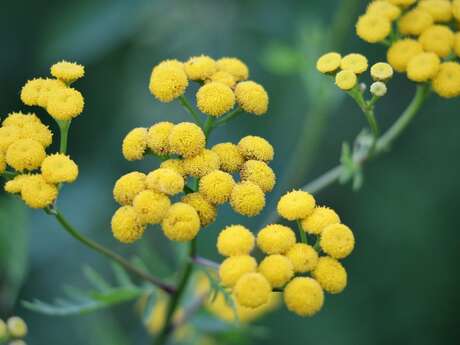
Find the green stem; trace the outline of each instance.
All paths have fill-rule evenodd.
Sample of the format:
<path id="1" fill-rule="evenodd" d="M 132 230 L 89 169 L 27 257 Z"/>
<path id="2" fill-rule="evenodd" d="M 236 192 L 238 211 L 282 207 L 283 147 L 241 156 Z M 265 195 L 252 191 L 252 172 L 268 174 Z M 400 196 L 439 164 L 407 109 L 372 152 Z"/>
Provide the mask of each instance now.
<path id="1" fill-rule="evenodd" d="M 13 178 L 17 176 L 17 173 L 9 171 L 4 171 L 4 172 L 0 174 L 3 177 L 7 180 L 13 179 Z"/>
<path id="2" fill-rule="evenodd" d="M 206 138 L 208 138 L 211 132 L 215 126 L 214 127 L 215 119 L 215 118 L 211 116 L 208 116 L 203 128 L 203 130 L 205 134 Z"/>
<path id="3" fill-rule="evenodd" d="M 362 92 L 359 89 L 358 85 L 349 92 L 350 96 L 354 99 L 364 114 L 367 121 L 372 132 L 373 137 L 373 141 L 372 146 L 370 151 L 372 154 L 375 150 L 375 147 L 380 134 L 379 127 L 375 115 L 374 110 L 374 106 L 377 99 L 373 98 L 369 103 L 364 100 Z"/>
<path id="4" fill-rule="evenodd" d="M 69 129 L 71 124 L 71 120 L 66 120 L 60 121 L 62 120 L 57 120 L 58 125 L 60 130 L 60 147 L 59 152 L 65 154 L 67 153 L 68 139 Z"/>
<path id="5" fill-rule="evenodd" d="M 221 118 L 216 121 L 215 122 L 214 127 L 216 127 L 220 126 L 224 124 L 241 114 L 244 111 L 240 108 L 235 108 L 234 110 L 221 117 Z"/>
<path id="6" fill-rule="evenodd" d="M 196 112 L 191 104 L 186 97 L 187 96 L 181 95 L 179 98 L 179 100 L 181 104 L 189 113 L 193 118 L 196 124 L 202 127 L 202 122 L 198 113 Z"/>
<path id="7" fill-rule="evenodd" d="M 302 243 L 308 244 L 308 238 L 306 233 L 303 229 L 300 220 L 297 221 L 298 229 L 300 237 Z"/>

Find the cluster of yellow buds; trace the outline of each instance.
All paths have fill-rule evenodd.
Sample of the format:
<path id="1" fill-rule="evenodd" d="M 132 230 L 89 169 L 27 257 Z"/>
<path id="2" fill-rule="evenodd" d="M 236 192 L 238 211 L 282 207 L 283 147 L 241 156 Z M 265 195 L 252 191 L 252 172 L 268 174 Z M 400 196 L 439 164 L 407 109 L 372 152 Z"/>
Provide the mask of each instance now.
<path id="1" fill-rule="evenodd" d="M 460 96 L 460 32 L 456 30 L 460 21 L 460 0 L 378 0 L 370 3 L 365 14 L 360 17 L 356 25 L 356 30 L 359 37 L 370 43 L 380 42 L 389 46 L 387 53 L 387 60 L 397 72 L 406 73 L 408 78 L 417 83 L 431 82 L 433 90 L 441 97 L 450 98 Z"/>
<path id="2" fill-rule="evenodd" d="M 27 335 L 28 329 L 27 325 L 22 318 L 17 316 L 13 316 L 8 319 L 6 323 L 0 318 L 0 344 L 8 340 L 8 345 L 27 345 L 21 338 L 23 338 Z"/>
<path id="3" fill-rule="evenodd" d="M 223 229 L 218 238 L 217 247 L 219 253 L 227 257 L 219 267 L 219 277 L 222 284 L 231 290 L 237 304 L 247 308 L 258 308 L 269 303 L 274 291 L 284 290 L 284 302 L 289 310 L 301 316 L 312 316 L 320 310 L 324 301 L 324 290 L 332 294 L 339 293 L 345 288 L 347 281 L 347 272 L 338 260 L 346 257 L 352 252 L 355 242 L 352 231 L 341 223 L 339 216 L 329 208 L 316 206 L 316 202 L 312 195 L 303 191 L 293 191 L 284 195 L 279 201 L 277 209 L 280 216 L 290 221 L 298 221 L 301 238 L 298 242 L 295 233 L 290 227 L 278 224 L 271 224 L 260 230 L 256 238 L 249 229 L 241 225 L 233 225 Z M 250 254 L 256 245 L 266 255 L 259 264 Z M 307 233 L 317 238 L 316 245 L 312 246 L 308 244 Z"/>

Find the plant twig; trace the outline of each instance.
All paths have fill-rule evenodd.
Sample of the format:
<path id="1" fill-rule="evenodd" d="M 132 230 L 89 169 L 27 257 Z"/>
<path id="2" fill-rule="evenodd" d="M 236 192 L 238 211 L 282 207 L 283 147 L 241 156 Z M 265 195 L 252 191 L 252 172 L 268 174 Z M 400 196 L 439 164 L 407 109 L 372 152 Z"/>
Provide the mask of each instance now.
<path id="1" fill-rule="evenodd" d="M 214 270 L 218 270 L 220 265 L 217 263 L 213 261 L 202 257 L 197 256 L 192 258 L 191 257 L 191 261 L 197 265 L 199 265 L 205 267 L 210 268 Z"/>
<path id="2" fill-rule="evenodd" d="M 178 99 L 181 104 L 189 113 L 193 118 L 196 124 L 201 127 L 203 126 L 202 122 L 199 115 L 194 109 L 186 97 L 187 96 L 181 95 Z"/>

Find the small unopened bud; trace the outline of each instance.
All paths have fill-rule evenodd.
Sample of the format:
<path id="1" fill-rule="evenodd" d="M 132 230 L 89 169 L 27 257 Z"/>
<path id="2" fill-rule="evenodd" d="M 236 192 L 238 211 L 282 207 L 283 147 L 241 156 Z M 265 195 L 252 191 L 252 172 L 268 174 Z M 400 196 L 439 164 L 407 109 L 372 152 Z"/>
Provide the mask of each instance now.
<path id="1" fill-rule="evenodd" d="M 370 88 L 370 92 L 375 96 L 379 97 L 383 97 L 387 92 L 387 87 L 383 82 L 377 81 L 372 84 Z"/>
<path id="2" fill-rule="evenodd" d="M 0 342 L 7 337 L 7 327 L 5 323 L 1 318 L 0 320 Z"/>
<path id="3" fill-rule="evenodd" d="M 7 345 L 27 345 L 25 341 L 21 340 L 15 340 L 11 342 Z"/>
<path id="4" fill-rule="evenodd" d="M 366 91 L 367 87 L 366 83 L 363 83 L 363 82 L 359 84 L 360 91 L 363 93 Z"/>
<path id="5" fill-rule="evenodd" d="M 22 318 L 15 316 L 13 317 L 12 317 L 7 320 L 7 324 L 8 330 L 11 335 L 16 338 L 20 338 L 24 337 L 27 333 L 28 329 L 26 324 Z"/>

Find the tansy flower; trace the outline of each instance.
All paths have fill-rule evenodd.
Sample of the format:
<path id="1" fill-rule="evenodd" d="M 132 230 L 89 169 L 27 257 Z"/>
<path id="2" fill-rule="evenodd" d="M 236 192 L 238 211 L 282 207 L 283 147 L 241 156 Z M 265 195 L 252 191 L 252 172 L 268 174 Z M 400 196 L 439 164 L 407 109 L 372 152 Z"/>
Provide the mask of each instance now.
<path id="1" fill-rule="evenodd" d="M 222 284 L 227 287 L 233 287 L 236 283 L 244 274 L 258 271 L 257 270 L 257 264 L 256 260 L 252 257 L 248 255 L 240 255 L 238 256 L 232 256 L 226 259 L 220 264 L 219 269 L 219 278 Z"/>
<path id="2" fill-rule="evenodd" d="M 384 82 L 379 81 L 375 81 L 377 82 L 372 83 L 370 87 L 370 91 L 372 95 L 380 97 L 383 97 L 387 92 L 387 87 Z"/>
<path id="3" fill-rule="evenodd" d="M 407 7 L 415 3 L 418 0 L 386 0 L 395 5 L 397 5 L 403 7 Z"/>
<path id="4" fill-rule="evenodd" d="M 175 195 L 183 191 L 184 186 L 185 182 L 183 177 L 178 173 L 174 170 L 166 168 L 159 168 L 154 170 L 148 174 L 145 181 L 147 188 L 155 191 L 160 193 L 164 193 L 170 195 Z"/>
<path id="5" fill-rule="evenodd" d="M 224 171 L 229 173 L 233 173 L 239 171 L 244 162 L 244 158 L 235 144 L 229 143 L 221 143 L 212 147 L 212 151 L 216 153 L 219 157 L 219 159 L 221 164 L 220 169 Z"/>
<path id="6" fill-rule="evenodd" d="M 114 186 L 113 193 L 114 199 L 121 205 L 127 205 L 131 204 L 135 196 L 141 192 L 146 189 L 146 182 L 145 184 L 146 176 L 144 173 L 138 172 L 131 172 L 119 178 L 116 182 Z"/>
<path id="7" fill-rule="evenodd" d="M 6 168 L 6 164 L 5 155 L 3 151 L 0 151 L 0 174 L 4 172 Z"/>
<path id="8" fill-rule="evenodd" d="M 179 159 L 169 159 L 164 161 L 160 164 L 160 168 L 167 168 L 171 169 L 175 171 L 181 175 L 184 176 L 186 175 L 184 169 L 183 165 L 183 161 Z"/>
<path id="9" fill-rule="evenodd" d="M 162 229 L 166 237 L 175 241 L 189 241 L 195 238 L 200 229 L 200 219 L 195 209 L 191 206 L 187 204 L 179 202 L 171 206 L 162 222 Z"/>
<path id="10" fill-rule="evenodd" d="M 191 57 L 188 61 L 184 63 L 184 69 L 189 79 L 194 80 L 204 80 L 212 76 L 217 70 L 217 66 L 215 60 L 208 56 L 202 55 L 197 57 Z"/>
<path id="11" fill-rule="evenodd" d="M 197 107 L 205 114 L 217 117 L 222 115 L 232 109 L 235 103 L 235 95 L 230 87 L 222 83 L 218 82 L 209 82 L 202 86 L 198 91 L 196 95 L 196 99 Z"/>
<path id="12" fill-rule="evenodd" d="M 168 140 L 170 133 L 174 126 L 174 123 L 163 121 L 165 122 L 160 122 L 155 124 L 148 129 L 147 144 L 150 149 L 157 155 L 164 155 L 169 153 L 169 140 Z"/>
<path id="13" fill-rule="evenodd" d="M 37 122 L 27 122 L 21 126 L 17 126 L 21 129 L 20 134 L 21 138 L 25 139 L 29 138 L 38 141 L 45 148 L 51 145 L 53 135 L 49 128 L 45 125 L 40 122 L 36 123 Z"/>
<path id="14" fill-rule="evenodd" d="M 409 62 L 407 66 L 407 75 L 410 80 L 417 82 L 423 82 L 427 81 L 436 76 L 438 72 L 440 65 L 440 58 L 434 53 L 426 52 L 428 53 L 421 53 L 412 58 Z"/>
<path id="15" fill-rule="evenodd" d="M 359 18 L 356 27 L 356 32 L 359 37 L 365 41 L 370 43 L 374 43 L 382 41 L 391 33 L 391 22 L 384 16 L 373 13 L 367 13 Z"/>
<path id="16" fill-rule="evenodd" d="M 45 79 L 41 78 L 38 78 L 27 81 L 25 85 L 22 87 L 20 97 L 23 103 L 27 105 L 32 106 L 39 105 L 38 101 L 45 83 Z M 61 86 L 64 87 L 64 85 Z"/>
<path id="17" fill-rule="evenodd" d="M 204 148 L 206 139 L 202 129 L 198 126 L 192 123 L 187 122 L 183 122 L 176 125 L 171 129 L 168 139 L 171 153 L 175 153 L 184 157 L 192 157 L 196 155 L 201 152 Z"/>
<path id="18" fill-rule="evenodd" d="M 399 72 L 405 72 L 408 64 L 411 59 L 415 56 L 423 52 L 423 48 L 421 44 L 417 41 L 410 39 L 404 39 L 396 42 L 388 49 L 387 54 L 387 60 L 394 69 Z"/>
<path id="19" fill-rule="evenodd" d="M 451 1 L 447 0 L 423 0 L 418 3 L 418 8 L 422 9 L 426 11 L 433 17 L 434 21 L 439 22 L 449 22 L 452 18 L 452 14 Z"/>
<path id="20" fill-rule="evenodd" d="M 30 179 L 38 179 L 42 178 L 40 175 L 36 174 L 21 174 L 16 176 L 11 180 L 7 181 L 4 187 L 5 191 L 9 193 L 15 194 L 16 193 L 21 193 L 22 189 L 22 188 L 26 182 Z"/>
<path id="21" fill-rule="evenodd" d="M 393 76 L 393 68 L 388 63 L 380 62 L 373 65 L 370 70 L 372 78 L 377 81 L 385 81 L 389 79 Z"/>
<path id="22" fill-rule="evenodd" d="M 439 73 L 433 78 L 432 84 L 433 90 L 440 96 L 446 98 L 450 98 L 460 96 L 460 64 L 456 62 L 445 62 L 440 65 Z"/>
<path id="23" fill-rule="evenodd" d="M 265 257 L 259 265 L 258 270 L 269 282 L 272 287 L 279 288 L 284 286 L 292 278 L 294 274 L 293 265 L 289 259 L 285 256 L 277 254 Z"/>
<path id="24" fill-rule="evenodd" d="M 5 152 L 6 152 L 10 145 L 15 142 L 21 139 L 21 130 L 15 126 L 10 126 L 6 127 L 0 127 L 0 151 Z"/>
<path id="25" fill-rule="evenodd" d="M 193 207 L 197 212 L 200 219 L 200 223 L 202 227 L 204 227 L 214 222 L 216 218 L 217 214 L 217 210 L 216 206 L 211 203 L 200 193 L 196 192 L 197 193 L 191 193 L 183 197 L 181 201 Z"/>
<path id="26" fill-rule="evenodd" d="M 382 15 L 388 19 L 388 20 L 393 21 L 397 19 L 400 15 L 401 13 L 401 9 L 395 5 L 390 3 L 391 2 L 385 1 L 380 0 L 378 1 L 374 1 L 369 4 L 367 8 L 367 13 L 378 15 Z"/>
<path id="27" fill-rule="evenodd" d="M 234 77 L 236 81 L 246 80 L 249 76 L 249 70 L 247 66 L 240 60 L 236 58 L 226 57 L 217 60 L 217 67 L 219 71 L 224 71 L 230 73 Z"/>
<path id="28" fill-rule="evenodd" d="M 77 179 L 78 175 L 78 167 L 76 163 L 67 156 L 63 154 L 54 154 L 46 157 L 43 161 L 41 165 L 41 171 L 42 175 L 46 182 L 56 184 L 65 182 L 69 183 L 73 182 Z"/>
<path id="29" fill-rule="evenodd" d="M 22 200 L 26 203 L 26 205 L 32 208 L 44 208 L 51 205 L 56 199 L 58 194 L 58 190 L 56 186 L 52 184 L 46 182 L 41 175 L 34 175 L 33 177 L 25 179 L 23 182 L 21 190 L 21 196 Z"/>
<path id="30" fill-rule="evenodd" d="M 366 57 L 364 55 L 356 53 L 351 53 L 342 58 L 341 63 L 341 69 L 344 70 L 348 70 L 353 72 L 356 74 L 360 74 L 366 71 L 368 67 L 368 61 Z"/>
<path id="31" fill-rule="evenodd" d="M 456 20 L 459 21 L 460 21 L 460 0 L 453 0 L 452 3 L 452 13 Z"/>
<path id="32" fill-rule="evenodd" d="M 257 185 L 248 181 L 247 181 L 236 184 L 233 189 L 230 196 L 230 204 L 234 211 L 242 215 L 249 217 L 256 216 L 262 211 L 265 206 L 265 196 L 261 188 Z"/>
<path id="33" fill-rule="evenodd" d="M 454 52 L 459 58 L 460 56 L 460 32 L 457 32 L 455 35 L 454 48 Z"/>
<path id="34" fill-rule="evenodd" d="M 324 292 L 318 282 L 311 278 L 307 277 L 296 277 L 288 284 L 284 290 L 284 300 L 288 309 L 300 316 L 311 316 L 317 313 L 322 308 L 324 301 Z"/>
<path id="35" fill-rule="evenodd" d="M 247 160 L 243 165 L 241 172 L 241 181 L 248 181 L 252 182 L 256 184 L 265 192 L 270 192 L 274 188 L 276 177 L 273 171 L 265 162 L 253 160 Z"/>
<path id="36" fill-rule="evenodd" d="M 52 76 L 65 82 L 68 83 L 72 82 L 84 76 L 84 66 L 78 64 L 65 61 L 61 61 L 51 66 L 50 71 Z"/>
<path id="37" fill-rule="evenodd" d="M 337 73 L 337 74 L 335 78 L 335 84 L 342 90 L 346 91 L 350 90 L 356 86 L 358 80 L 356 74 L 350 70 L 344 70 Z"/>
<path id="38" fill-rule="evenodd" d="M 263 87 L 259 84 L 252 81 L 243 81 L 245 82 L 240 82 L 236 85 L 235 92 L 236 99 L 241 108 L 245 111 L 257 115 L 262 115 L 266 113 L 268 109 L 269 98 L 267 93 Z"/>
<path id="39" fill-rule="evenodd" d="M 326 257 L 320 257 L 316 268 L 312 271 L 312 275 L 318 282 L 324 290 L 332 294 L 336 294 L 343 291 L 347 284 L 347 273 L 343 266 L 337 260 L 330 257 L 324 256 Z"/>
<path id="40" fill-rule="evenodd" d="M 24 320 L 17 316 L 16 316 L 9 318 L 7 321 L 7 327 L 8 331 L 12 337 L 17 338 L 21 338 L 26 336 L 28 331 L 28 328 Z"/>
<path id="41" fill-rule="evenodd" d="M 231 74 L 225 71 L 218 71 L 209 77 L 209 81 L 212 82 L 219 82 L 224 84 L 232 88 L 236 85 L 236 81 L 235 77 Z"/>
<path id="42" fill-rule="evenodd" d="M 312 270 L 316 267 L 318 260 L 318 254 L 314 248 L 309 245 L 302 243 L 297 243 L 289 249 L 286 253 L 286 257 L 290 260 L 293 266 L 294 271 L 298 273 L 303 273 L 308 272 Z"/>
<path id="43" fill-rule="evenodd" d="M 317 235 L 321 233 L 325 227 L 329 225 L 336 224 L 340 223 L 340 219 L 335 211 L 327 207 L 321 206 L 317 206 L 310 215 L 305 218 L 301 220 L 302 229 L 308 233 Z"/>
<path id="44" fill-rule="evenodd" d="M 139 160 L 143 158 L 147 145 L 148 133 L 146 128 L 135 128 L 128 133 L 123 140 L 122 145 L 122 151 L 123 155 L 128 161 Z"/>
<path id="45" fill-rule="evenodd" d="M 270 255 L 273 254 L 283 254 L 289 251 L 294 245 L 296 241 L 295 233 L 289 227 L 277 224 L 272 224 L 267 226 L 260 230 L 257 236 L 257 244 L 260 249 L 265 253 Z"/>
<path id="46" fill-rule="evenodd" d="M 135 196 L 133 203 L 133 207 L 137 212 L 140 222 L 144 224 L 158 224 L 162 221 L 171 205 L 169 198 L 165 195 L 161 193 L 156 192 L 149 190 L 144 190 Z"/>
<path id="47" fill-rule="evenodd" d="M 271 144 L 265 139 L 261 137 L 255 136 L 246 136 L 241 139 L 238 144 L 238 148 L 241 154 L 248 160 L 258 160 L 267 162 L 273 160 L 274 154 L 274 150 Z"/>
<path id="48" fill-rule="evenodd" d="M 151 74 L 149 88 L 152 94 L 161 102 L 170 102 L 182 95 L 183 95 L 188 85 L 188 79 L 182 64 L 180 62 L 173 60 L 167 60 L 154 67 Z"/>
<path id="49" fill-rule="evenodd" d="M 419 40 L 423 47 L 425 51 L 437 53 L 436 54 L 441 57 L 447 57 L 450 53 L 454 45 L 455 38 L 454 34 L 450 28 L 446 26 L 442 25 L 433 25 L 427 29 L 420 35 Z"/>
<path id="50" fill-rule="evenodd" d="M 296 190 L 287 193 L 281 197 L 278 203 L 277 208 L 278 214 L 282 217 L 286 219 L 291 221 L 296 220 L 303 219 L 312 214 L 314 210 L 316 205 L 315 200 L 311 194 L 307 192 L 298 190 Z"/>
<path id="51" fill-rule="evenodd" d="M 111 222 L 112 232 L 114 237 L 119 241 L 123 243 L 131 243 L 141 238 L 145 230 L 145 225 L 143 225 L 137 212 L 134 207 L 130 206 L 123 206 L 116 211 L 113 216 Z"/>
<path id="52" fill-rule="evenodd" d="M 239 279 L 233 289 L 233 293 L 238 303 L 246 307 L 251 308 L 255 308 L 265 304 L 269 301 L 272 289 L 268 281 L 262 274 L 258 273 L 246 273 Z"/>
<path id="53" fill-rule="evenodd" d="M 401 33 L 405 35 L 409 35 L 416 36 L 420 35 L 422 32 L 432 25 L 434 21 L 432 16 L 426 11 L 418 8 L 416 8 L 408 12 L 403 15 L 398 22 L 398 28 Z"/>
<path id="54" fill-rule="evenodd" d="M 31 139 L 21 139 L 12 143 L 8 148 L 6 152 L 6 161 L 8 165 L 12 167 L 16 170 L 21 172 L 25 170 L 29 170 L 30 171 L 39 168 L 46 155 L 44 147 L 38 141 Z"/>
<path id="55" fill-rule="evenodd" d="M 335 52 L 331 52 L 323 55 L 317 60 L 316 67 L 319 72 L 324 73 L 330 73 L 336 71 L 340 66 L 341 62 L 341 58 L 342 58 L 340 54 Z"/>
<path id="56" fill-rule="evenodd" d="M 255 238 L 251 231 L 243 226 L 239 225 L 233 225 L 227 227 L 223 230 L 220 233 L 217 240 L 217 249 L 220 254 L 224 256 L 228 256 L 247 255 L 253 250 L 255 243 Z"/>
<path id="57" fill-rule="evenodd" d="M 200 179 L 199 184 L 199 190 L 206 199 L 212 203 L 217 204 L 222 204 L 229 200 L 231 193 L 234 188 L 235 184 L 233 177 L 229 174 L 222 171 L 216 170 L 206 175 Z"/>
<path id="58" fill-rule="evenodd" d="M 49 93 L 47 104 L 46 108 L 48 113 L 54 118 L 58 120 L 69 120 L 76 117 L 82 113 L 84 106 L 84 101 L 83 97 L 80 92 L 72 88 L 59 88 Z"/>
<path id="59" fill-rule="evenodd" d="M 25 114 L 21 112 L 12 112 L 3 120 L 2 124 L 4 127 L 11 126 L 15 126 L 21 128 L 28 124 L 41 124 L 41 122 L 39 118 L 33 113 L 29 113 Z"/>
<path id="60" fill-rule="evenodd" d="M 218 155 L 214 152 L 205 148 L 204 150 L 197 155 L 189 158 L 185 158 L 182 165 L 186 175 L 192 176 L 200 178 L 208 174 L 213 171 L 218 170 L 220 166 L 220 160 Z"/>
<path id="61" fill-rule="evenodd" d="M 5 323 L 1 318 L 0 321 L 0 339 L 2 339 L 6 338 L 8 333 L 7 332 L 7 327 Z"/>
<path id="62" fill-rule="evenodd" d="M 334 258 L 338 259 L 342 259 L 346 257 L 351 253 L 354 248 L 355 240 L 352 231 L 346 226 L 342 224 L 334 224 L 328 226 L 321 232 L 320 243 L 321 248 L 325 253 Z"/>

